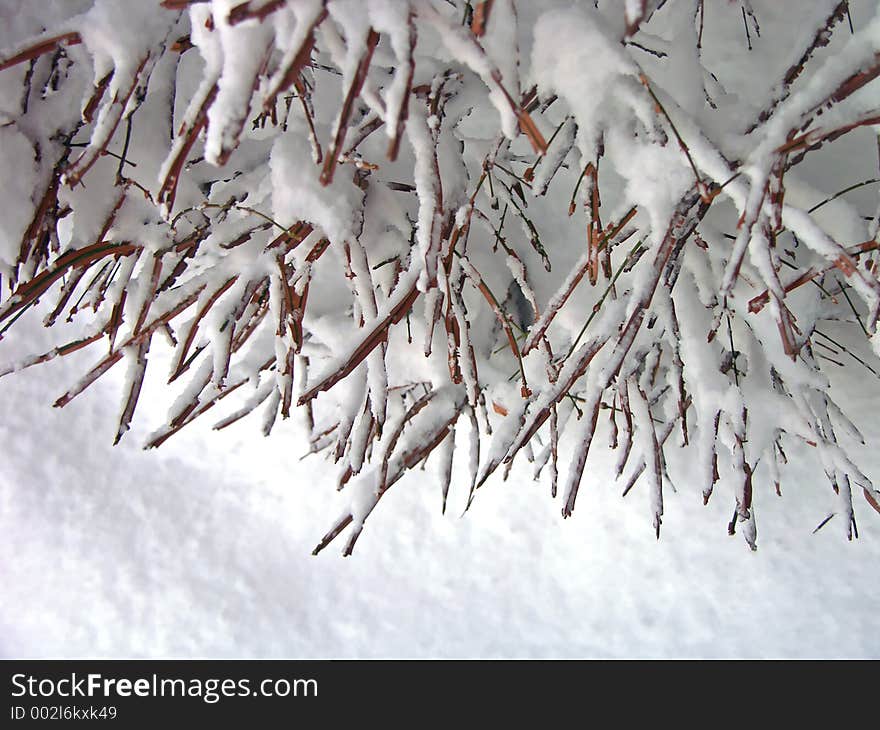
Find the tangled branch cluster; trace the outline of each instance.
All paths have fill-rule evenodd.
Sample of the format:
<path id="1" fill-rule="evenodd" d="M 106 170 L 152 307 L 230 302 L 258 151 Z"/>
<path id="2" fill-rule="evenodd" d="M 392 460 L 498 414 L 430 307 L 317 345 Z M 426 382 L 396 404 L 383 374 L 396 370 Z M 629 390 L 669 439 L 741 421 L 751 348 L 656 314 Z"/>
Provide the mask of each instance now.
<path id="1" fill-rule="evenodd" d="M 264 433 L 299 409 L 311 434 L 310 451 L 327 453 L 339 466 L 338 486 L 352 491 L 351 505 L 316 548 L 316 553 L 349 528 L 345 552 L 350 554 L 368 515 L 393 484 L 435 452 L 446 505 L 458 429 L 466 436 L 470 497 L 497 470 L 519 457 L 548 472 L 554 498 L 561 470 L 562 514 L 571 516 L 604 410 L 625 494 L 640 480 L 650 492 L 653 523 L 659 537 L 670 442 L 692 451 L 687 482 L 698 483 L 707 502 L 717 482 L 727 480 L 736 499 L 733 521 L 755 547 L 754 481 L 778 485 L 784 435 L 812 446 L 854 529 L 853 488 L 877 511 L 879 494 L 839 444 L 838 435 L 862 437 L 829 396 L 817 349 L 834 344 L 822 322 L 852 315 L 870 337 L 880 315 L 880 285 L 875 275 L 878 220 L 830 198 L 815 206 L 798 169 L 816 150 L 880 123 L 873 82 L 880 73 L 880 19 L 855 30 L 832 56 L 822 51 L 847 26 L 849 2 L 816 2 L 791 24 L 783 51 L 762 49 L 759 2 L 713 6 L 700 0 L 645 0 L 589 3 L 438 0 L 96 0 L 43 6 L 49 18 L 9 17 L 0 60 L 0 82 L 9 93 L 1 130 L 8 216 L 0 243 L 0 325 L 4 330 L 46 297 L 46 327 L 86 318 L 71 341 L 0 370 L 2 375 L 88 347 L 101 352 L 94 366 L 54 404 L 62 408 L 120 361 L 128 368 L 116 441 L 132 422 L 154 338 L 165 340 L 175 352 L 169 380 L 186 382 L 165 423 L 147 443 L 155 447 L 234 393 L 238 405 L 214 426 L 222 429 L 260 407 Z M 747 102 L 732 108 L 733 52 L 755 60 L 763 51 L 765 70 L 778 75 Z M 564 432 L 574 445 L 568 457 L 558 447 Z"/>

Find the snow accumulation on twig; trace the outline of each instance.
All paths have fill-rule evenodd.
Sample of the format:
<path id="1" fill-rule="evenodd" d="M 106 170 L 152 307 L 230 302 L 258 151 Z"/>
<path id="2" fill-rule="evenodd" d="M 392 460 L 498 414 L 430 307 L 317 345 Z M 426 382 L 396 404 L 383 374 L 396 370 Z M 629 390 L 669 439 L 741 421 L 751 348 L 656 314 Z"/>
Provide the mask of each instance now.
<path id="1" fill-rule="evenodd" d="M 572 515 L 598 435 L 608 427 L 624 494 L 643 483 L 658 538 L 670 472 L 708 500 L 721 484 L 736 507 L 731 526 L 756 548 L 755 503 L 769 483 L 779 492 L 786 438 L 812 447 L 854 530 L 853 486 L 880 513 L 880 494 L 844 450 L 860 433 L 832 399 L 823 363 L 846 349 L 828 333 L 848 319 L 880 351 L 879 208 L 860 209 L 876 191 L 877 170 L 832 190 L 810 165 L 848 141 L 845 154 L 876 155 L 880 113 L 880 15 L 871 2 L 770 0 L 713 4 L 695 0 L 540 0 L 77 0 L 2 11 L 0 63 L 4 219 L 0 232 L 0 334 L 54 296 L 43 323 L 59 331 L 75 319 L 89 322 L 53 349 L 0 367 L 1 376 L 84 349 L 104 348 L 93 367 L 55 402 L 61 408 L 122 360 L 127 363 L 116 441 L 130 428 L 156 334 L 174 350 L 169 381 L 183 382 L 167 420 L 146 445 L 156 447 L 231 394 L 238 402 L 214 427 L 223 429 L 261 407 L 264 434 L 281 418 L 301 412 L 313 453 L 322 452 L 339 465 L 338 487 L 351 495 L 349 507 L 317 546 L 316 554 L 348 529 L 344 553 L 350 555 L 369 515 L 389 489 L 415 466 L 436 463 L 445 512 L 459 441 L 467 438 L 468 508 L 497 467 L 528 458 L 537 479 L 547 465 L 553 498 L 561 475 L 562 515 Z M 846 352 L 876 376 L 870 353 Z M 674 441 L 689 457 L 666 460 Z"/>

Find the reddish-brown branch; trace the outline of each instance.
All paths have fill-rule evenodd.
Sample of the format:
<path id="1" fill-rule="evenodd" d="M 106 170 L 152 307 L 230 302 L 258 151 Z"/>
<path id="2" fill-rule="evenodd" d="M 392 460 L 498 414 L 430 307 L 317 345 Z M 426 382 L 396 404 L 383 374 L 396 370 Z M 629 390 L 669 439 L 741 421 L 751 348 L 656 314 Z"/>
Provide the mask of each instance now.
<path id="1" fill-rule="evenodd" d="M 79 33 L 71 31 L 44 39 L 29 46 L 15 54 L 6 58 L 0 58 L 0 71 L 4 70 L 23 62 L 31 60 L 51 51 L 60 45 L 75 45 L 81 43 L 81 37 Z"/>
<path id="2" fill-rule="evenodd" d="M 107 74 L 94 86 L 94 90 L 92 95 L 82 110 L 82 118 L 85 123 L 91 123 L 93 119 L 94 113 L 103 97 L 109 84 L 113 77 L 114 71 L 112 70 Z"/>
<path id="3" fill-rule="evenodd" d="M 68 391 L 54 403 L 54 407 L 63 407 L 92 384 L 96 380 L 114 365 L 121 360 L 124 348 L 140 342 L 186 309 L 197 300 L 202 289 L 200 288 L 179 302 L 172 308 L 156 318 L 138 333 L 132 335 L 115 350 L 110 353 L 96 365 L 89 372 L 78 384 Z"/>
<path id="4" fill-rule="evenodd" d="M 325 7 L 313 21 L 303 41 L 287 66 L 276 75 L 276 81 L 270 86 L 263 104 L 264 110 L 268 111 L 274 104 L 277 96 L 295 83 L 301 71 L 309 61 L 315 41 L 314 34 L 315 30 L 328 15 Z"/>
<path id="5" fill-rule="evenodd" d="M 485 34 L 489 21 L 494 2 L 494 0 L 481 0 L 474 9 L 471 25 L 471 30 L 476 37 L 481 37 Z"/>
<path id="6" fill-rule="evenodd" d="M 166 430 L 156 436 L 145 445 L 144 449 L 157 448 L 183 428 L 212 408 L 219 402 L 239 389 L 250 381 L 251 376 L 247 375 L 230 385 L 224 386 L 220 391 L 203 403 L 199 403 L 197 400 L 189 404 L 184 410 L 172 423 Z M 274 357 L 264 362 L 258 369 L 258 373 L 268 369 L 274 362 Z"/>
<path id="7" fill-rule="evenodd" d="M 59 162 L 53 172 L 51 180 L 34 212 L 32 219 L 22 237 L 19 254 L 17 261 L 19 266 L 26 264 L 39 240 L 44 233 L 44 225 L 48 214 L 51 209 L 57 207 L 58 201 L 58 193 L 60 182 L 60 168 L 66 163 L 66 155 Z"/>
<path id="8" fill-rule="evenodd" d="M 183 140 L 171 164 L 160 188 L 157 201 L 167 209 L 169 213 L 173 208 L 179 177 L 189 153 L 197 138 L 199 133 L 207 123 L 207 114 L 216 97 L 218 89 L 217 83 L 214 83 L 207 92 L 191 126 L 182 126 L 180 130 L 179 135 Z"/>
<path id="9" fill-rule="evenodd" d="M 826 103 L 831 104 L 838 103 L 844 100 L 860 89 L 880 76 L 880 52 L 876 52 L 874 56 L 873 63 L 866 68 L 854 74 L 842 83 L 828 99 Z"/>
<path id="10" fill-rule="evenodd" d="M 815 267 L 810 267 L 795 278 L 784 285 L 784 291 L 788 293 L 834 268 L 838 268 L 847 276 L 853 273 L 854 268 L 847 259 L 838 258 L 828 265 L 819 268 Z M 867 252 L 880 249 L 880 242 L 872 239 L 845 249 L 845 253 L 850 257 L 856 257 Z M 760 312 L 770 299 L 770 292 L 767 290 L 749 300 L 748 309 L 754 313 Z"/>
<path id="11" fill-rule="evenodd" d="M 827 46 L 830 40 L 833 27 L 845 17 L 848 6 L 848 0 L 841 0 L 824 22 L 817 29 L 812 40 L 802 55 L 786 72 L 780 85 L 780 94 L 774 98 L 769 106 L 761 111 L 756 122 L 749 126 L 745 132 L 749 133 L 753 131 L 762 123 L 767 121 L 779 104 L 790 95 L 792 86 L 802 73 L 815 52 L 820 48 Z"/>
<path id="12" fill-rule="evenodd" d="M 335 134 L 324 163 L 320 178 L 321 184 L 326 186 L 331 183 L 348 127 L 349 119 L 354 107 L 354 102 L 361 90 L 366 78 L 375 48 L 379 40 L 379 35 L 371 27 L 367 36 L 365 48 L 345 95 L 342 107 L 337 121 Z"/>
<path id="13" fill-rule="evenodd" d="M 598 167 L 591 162 L 587 166 L 585 174 L 589 181 L 587 248 L 587 268 L 590 284 L 595 286 L 598 280 L 600 244 L 605 242 L 601 230 L 601 221 L 599 216 L 600 200 L 598 182 Z"/>
<path id="14" fill-rule="evenodd" d="M 87 268 L 97 261 L 107 256 L 114 255 L 127 255 L 137 251 L 140 247 L 130 243 L 109 244 L 103 242 L 78 249 L 69 251 L 59 257 L 52 268 L 45 270 L 29 281 L 19 286 L 11 297 L 0 309 L 0 322 L 31 303 L 46 291 L 68 271 L 73 268 L 81 269 Z"/>
<path id="15" fill-rule="evenodd" d="M 492 74 L 494 80 L 505 97 L 512 111 L 516 114 L 520 129 L 526 136 L 529 140 L 535 153 L 541 155 L 546 154 L 548 144 L 529 113 L 522 105 L 517 103 L 503 85 L 500 71 L 494 70 Z"/>
<path id="16" fill-rule="evenodd" d="M 409 101 L 415 68 L 414 54 L 417 41 L 416 28 L 412 14 L 409 18 L 409 50 L 407 58 L 407 71 L 405 91 L 401 96 L 400 105 L 397 110 L 397 122 L 388 146 L 387 156 L 392 161 L 396 160 L 403 135 L 406 122 L 408 117 Z"/>
<path id="17" fill-rule="evenodd" d="M 269 0 L 261 5 L 257 3 L 255 8 L 253 0 L 248 0 L 232 8 L 229 13 L 228 18 L 228 22 L 231 27 L 247 20 L 255 19 L 261 22 L 268 16 L 286 5 L 286 0 Z"/>
<path id="18" fill-rule="evenodd" d="M 508 318 L 501 308 L 497 299 L 486 283 L 482 276 L 469 260 L 463 258 L 462 262 L 464 271 L 486 300 L 505 332 L 511 351 L 517 359 L 522 381 L 521 392 L 523 399 L 528 397 L 532 394 L 527 383 L 522 357 Z"/>
<path id="19" fill-rule="evenodd" d="M 212 2 L 210 0 L 161 0 L 160 5 L 164 8 L 174 10 L 185 10 L 189 5 Z"/>
<path id="20" fill-rule="evenodd" d="M 105 333 L 104 328 L 102 330 L 90 336 L 76 340 L 54 348 L 38 356 L 33 357 L 21 364 L 0 369 L 0 377 L 35 365 L 47 362 L 57 357 L 62 357 L 77 351 L 103 338 Z"/>
<path id="21" fill-rule="evenodd" d="M 132 376 L 129 390 L 119 423 L 116 435 L 114 439 L 114 445 L 118 444 L 125 432 L 129 429 L 138 401 L 147 367 L 147 354 L 149 350 L 151 336 L 147 336 L 138 344 L 135 356 L 136 361 L 135 370 Z"/>
<path id="22" fill-rule="evenodd" d="M 397 468 L 393 474 L 388 477 L 385 488 L 379 493 L 371 511 L 388 489 L 402 477 L 406 472 L 427 459 L 430 455 L 444 440 L 448 435 L 461 413 L 460 408 L 455 408 L 452 416 L 446 419 L 427 435 L 424 441 L 409 449 L 400 455 Z M 315 549 L 312 554 L 317 554 L 353 520 L 344 518 L 337 526 Z M 351 555 L 363 527 L 363 523 L 355 527 L 343 551 L 343 556 L 347 557 Z"/>
<path id="23" fill-rule="evenodd" d="M 386 340 L 390 326 L 400 321 L 417 299 L 420 293 L 414 280 L 406 293 L 390 313 L 372 326 L 347 361 L 338 369 L 301 395 L 298 400 L 298 405 L 303 405 L 323 391 L 327 390 L 351 373 L 367 356 L 377 346 Z"/>
<path id="24" fill-rule="evenodd" d="M 148 55 L 141 60 L 131 79 L 131 84 L 121 99 L 116 94 L 109 103 L 108 113 L 109 125 L 105 121 L 105 126 L 97 141 L 94 136 L 88 146 L 83 152 L 68 168 L 64 174 L 64 182 L 71 187 L 77 185 L 94 164 L 105 152 L 124 114 L 130 99 L 141 82 L 141 77 L 150 59 Z"/>
<path id="25" fill-rule="evenodd" d="M 436 391 L 430 390 L 414 402 L 408 409 L 403 417 L 397 425 L 388 442 L 380 468 L 379 477 L 377 483 L 377 490 L 379 497 L 389 488 L 388 479 L 388 468 L 390 459 L 407 424 L 426 406 L 427 406 L 434 396 Z"/>
<path id="26" fill-rule="evenodd" d="M 867 488 L 863 487 L 863 493 L 866 500 L 873 509 L 879 513 L 880 513 L 880 504 L 875 497 Z"/>
<path id="27" fill-rule="evenodd" d="M 643 24 L 649 21 L 653 13 L 659 4 L 657 0 L 637 0 L 633 3 L 629 3 L 626 8 L 625 13 L 626 29 L 625 38 L 630 38 L 635 35 Z"/>
<path id="28" fill-rule="evenodd" d="M 575 274 L 570 280 L 567 287 L 553 298 L 554 306 L 545 310 L 544 314 L 533 326 L 522 349 L 523 356 L 527 355 L 542 339 L 554 318 L 564 305 L 587 272 L 590 262 L 587 258 L 583 265 L 578 268 Z M 634 206 L 619 222 L 613 225 L 609 225 L 596 247 L 600 251 L 606 248 L 610 239 L 614 238 L 636 214 L 637 210 Z"/>
<path id="29" fill-rule="evenodd" d="M 250 85 L 250 93 L 244 103 L 244 108 L 238 110 L 239 114 L 238 118 L 229 122 L 225 127 L 222 135 L 223 141 L 221 148 L 217 156 L 217 164 L 222 166 L 227 163 L 232 153 L 238 148 L 241 136 L 250 108 L 250 100 L 259 87 L 261 78 L 267 67 L 274 47 L 272 42 L 267 42 L 262 53 L 262 62 L 253 72 Z"/>
<path id="30" fill-rule="evenodd" d="M 859 127 L 880 124 L 880 115 L 872 114 L 852 122 L 828 129 L 815 129 L 794 137 L 776 149 L 776 154 L 783 154 L 798 150 L 804 150 L 812 148 L 826 141 L 832 141 L 849 132 Z"/>
<path id="31" fill-rule="evenodd" d="M 163 263 L 161 254 L 157 253 L 153 255 L 153 266 L 148 286 L 148 294 L 145 299 L 140 311 L 134 328 L 133 333 L 137 333 L 142 329 L 158 291 Z"/>
<path id="32" fill-rule="evenodd" d="M 239 276 L 235 276 L 230 278 L 216 290 L 215 290 L 207 300 L 198 310 L 193 321 L 190 326 L 185 339 L 181 346 L 178 347 L 175 360 L 176 364 L 175 370 L 169 379 L 169 383 L 178 378 L 186 369 L 187 361 L 186 359 L 199 327 L 201 321 L 219 299 L 237 280 Z"/>

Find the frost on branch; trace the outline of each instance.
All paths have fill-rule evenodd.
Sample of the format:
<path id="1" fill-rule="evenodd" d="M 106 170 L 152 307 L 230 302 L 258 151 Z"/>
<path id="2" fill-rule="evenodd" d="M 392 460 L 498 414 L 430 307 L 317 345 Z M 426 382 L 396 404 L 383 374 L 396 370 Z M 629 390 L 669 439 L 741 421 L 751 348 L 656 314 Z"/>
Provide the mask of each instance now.
<path id="1" fill-rule="evenodd" d="M 315 550 L 345 533 L 348 555 L 374 507 L 407 471 L 428 461 L 438 472 L 443 509 L 455 474 L 467 474 L 468 506 L 494 471 L 528 459 L 572 515 L 592 452 L 612 446 L 622 493 L 645 489 L 658 537 L 671 479 L 709 497 L 722 486 L 734 511 L 730 526 L 755 547 L 755 502 L 783 479 L 787 441 L 809 444 L 839 499 L 849 530 L 855 531 L 854 488 L 879 512 L 880 495 L 844 450 L 860 433 L 830 397 L 825 369 L 845 356 L 872 371 L 870 362 L 834 339 L 846 319 L 875 342 L 880 299 L 877 210 L 859 211 L 845 196 L 878 180 L 854 181 L 845 190 L 823 189 L 803 164 L 844 138 L 876 156 L 880 23 L 869 3 L 672 0 L 580 3 L 501 0 L 74 0 L 34 4 L 19 0 L 0 10 L 4 219 L 0 233 L 0 326 L 3 332 L 36 305 L 61 344 L 20 362 L 0 364 L 3 375 L 89 347 L 95 364 L 55 402 L 61 408 L 119 362 L 126 373 L 116 440 L 130 428 L 153 345 L 170 348 L 176 398 L 147 446 L 157 446 L 216 405 L 219 430 L 257 411 L 265 435 L 277 420 L 299 413 L 310 434 L 310 451 L 333 459 L 350 504 Z M 666 461 L 673 447 L 684 449 L 685 459 Z"/>

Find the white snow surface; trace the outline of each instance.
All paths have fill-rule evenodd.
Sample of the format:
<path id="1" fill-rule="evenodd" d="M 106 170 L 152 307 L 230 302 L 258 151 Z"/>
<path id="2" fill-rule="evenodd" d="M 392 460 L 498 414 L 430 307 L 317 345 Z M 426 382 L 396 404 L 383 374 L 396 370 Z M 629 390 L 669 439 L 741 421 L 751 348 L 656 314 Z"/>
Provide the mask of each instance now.
<path id="1" fill-rule="evenodd" d="M 622 500 L 617 484 L 585 479 L 579 511 L 566 522 L 523 462 L 517 462 L 507 484 L 494 479 L 480 490 L 467 516 L 460 518 L 468 477 L 456 471 L 446 516 L 441 516 L 439 486 L 415 472 L 401 479 L 375 511 L 353 557 L 343 559 L 335 549 L 312 558 L 310 551 L 341 508 L 330 465 L 315 456 L 299 461 L 304 442 L 289 421 L 277 424 L 271 439 L 263 439 L 252 421 L 215 433 L 198 420 L 156 451 L 140 450 L 150 426 L 164 419 L 161 379 L 148 379 L 131 435 L 111 448 L 122 373 L 112 371 L 62 411 L 48 405 L 91 359 L 81 353 L 0 380 L 0 437 L 5 445 L 0 480 L 1 573 L 0 654 L 6 657 L 549 657 L 880 657 L 877 612 L 880 523 L 859 496 L 856 506 L 861 539 L 848 543 L 839 516 L 814 536 L 811 531 L 835 506 L 835 495 L 806 488 L 815 480 L 815 463 L 804 451 L 790 451 L 780 499 L 769 488 L 756 490 L 760 549 L 752 554 L 741 537 L 726 536 L 730 502 L 715 498 L 704 508 L 695 489 L 666 490 L 663 537 L 655 541 L 643 484 Z M 834 390 L 871 442 L 880 437 L 876 395 L 862 396 Z M 13 328 L 3 348 L 12 356 L 49 347 L 52 340 L 38 327 Z M 865 449 L 859 455 L 874 479 L 880 474 L 880 462 Z"/>

